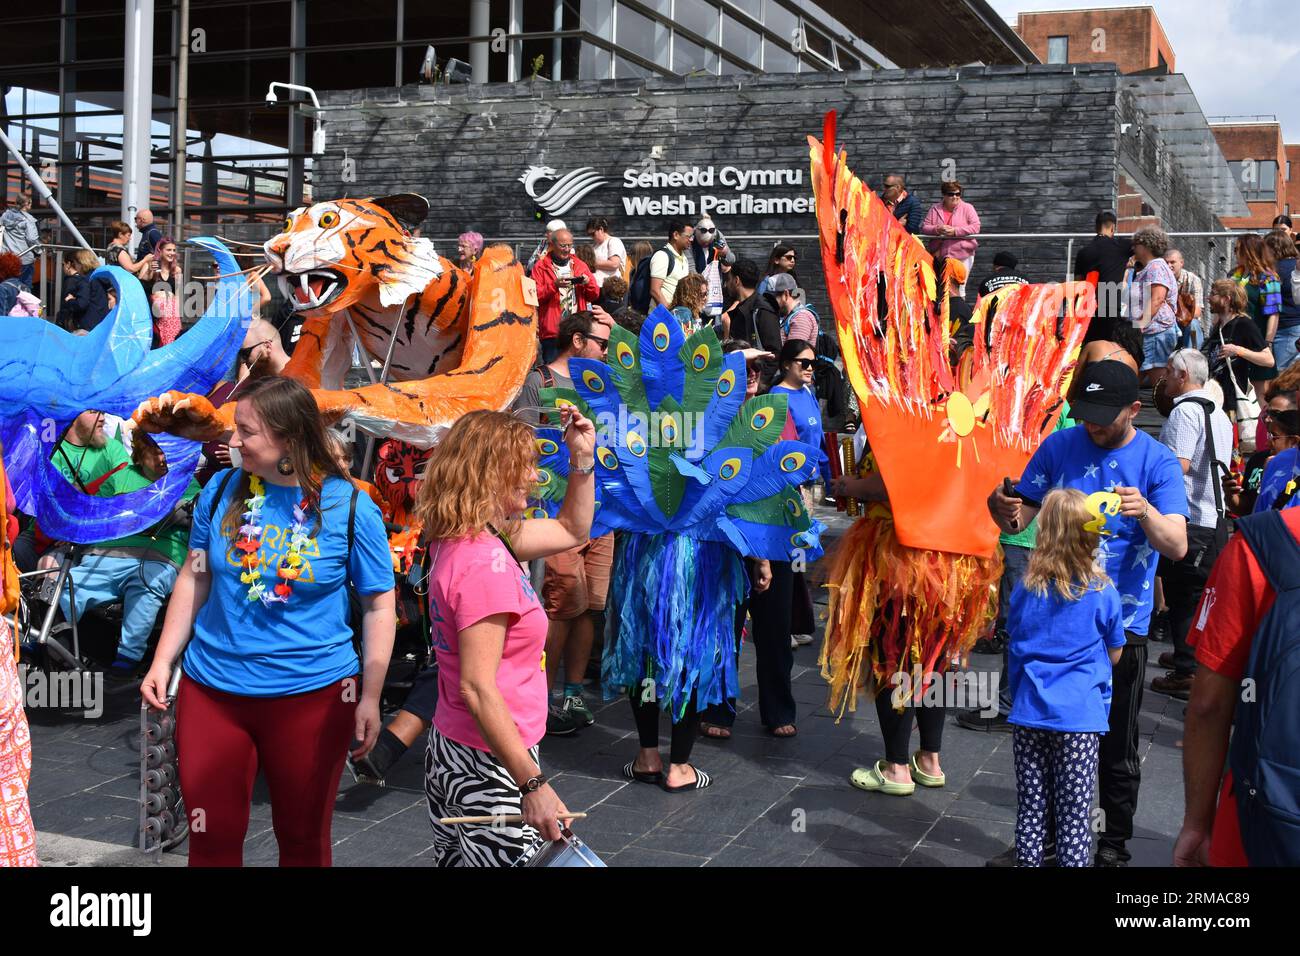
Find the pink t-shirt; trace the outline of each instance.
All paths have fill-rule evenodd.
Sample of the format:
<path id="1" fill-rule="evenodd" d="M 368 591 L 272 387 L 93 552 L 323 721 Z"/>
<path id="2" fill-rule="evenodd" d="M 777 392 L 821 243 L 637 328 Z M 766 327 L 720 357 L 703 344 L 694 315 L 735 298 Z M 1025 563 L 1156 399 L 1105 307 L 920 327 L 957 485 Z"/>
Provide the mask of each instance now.
<path id="1" fill-rule="evenodd" d="M 548 620 L 528 577 L 500 540 L 488 531 L 475 536 L 433 543 L 430 547 L 432 565 L 429 581 L 431 636 L 439 667 L 439 696 L 434 723 L 440 733 L 452 740 L 483 751 L 490 751 L 460 692 L 459 633 L 490 616 L 503 613 L 509 616 L 502 658 L 497 673 L 497 685 L 511 713 L 525 747 L 535 746 L 546 733 L 547 691 L 543 659 Z"/>

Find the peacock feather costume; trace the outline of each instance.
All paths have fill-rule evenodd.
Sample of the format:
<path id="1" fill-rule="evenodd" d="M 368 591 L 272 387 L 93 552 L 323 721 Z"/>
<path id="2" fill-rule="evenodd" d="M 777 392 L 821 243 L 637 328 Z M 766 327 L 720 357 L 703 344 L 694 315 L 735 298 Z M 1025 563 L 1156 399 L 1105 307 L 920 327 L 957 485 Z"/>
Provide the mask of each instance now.
<path id="1" fill-rule="evenodd" d="M 687 335 L 669 311 L 659 306 L 646 320 L 639 337 L 620 327 L 612 328 L 605 362 L 570 358 L 574 389 L 542 389 L 542 406 L 573 404 L 596 424 L 596 512 L 591 536 L 620 531 L 609 598 L 602 677 L 606 687 L 623 688 L 656 700 L 678 720 L 694 696 L 700 708 L 738 696 L 733 612 L 749 588 L 742 556 L 784 561 L 819 558 L 821 525 L 806 511 L 797 486 L 815 479 L 825 454 L 803 442 L 780 439 L 787 419 L 786 396 L 777 393 L 745 400 L 746 364 L 740 351 L 724 355 L 715 333 L 707 328 Z M 539 498 L 530 516 L 555 515 L 567 489 L 568 459 L 558 428 L 538 429 Z"/>

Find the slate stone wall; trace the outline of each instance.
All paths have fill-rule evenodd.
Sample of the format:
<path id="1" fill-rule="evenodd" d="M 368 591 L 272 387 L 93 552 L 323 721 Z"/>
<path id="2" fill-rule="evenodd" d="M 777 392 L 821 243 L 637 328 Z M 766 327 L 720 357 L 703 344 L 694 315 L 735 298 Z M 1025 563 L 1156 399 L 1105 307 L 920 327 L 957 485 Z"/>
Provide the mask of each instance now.
<path id="1" fill-rule="evenodd" d="M 1030 66 L 878 71 L 828 75 L 787 75 L 368 89 L 324 94 L 329 150 L 314 168 L 315 199 L 415 191 L 429 197 L 434 207 L 423 231 L 444 255 L 454 255 L 454 236 L 467 229 L 510 240 L 527 256 L 549 215 L 539 213 L 518 179 L 528 166 L 550 166 L 558 177 L 586 165 L 608 180 L 562 215 L 580 240 L 588 216 L 607 215 L 613 232 L 628 242 L 644 236 L 662 244 L 665 215 L 627 214 L 623 199 L 636 196 L 737 196 L 725 186 L 625 189 L 623 170 L 682 171 L 697 167 L 798 170 L 802 183 L 755 187 L 755 198 L 809 196 L 807 134 L 820 134 L 824 112 L 838 110 L 838 141 L 848 152 L 850 167 L 875 186 L 884 172 L 901 172 L 925 206 L 938 200 L 942 178 L 957 177 L 980 215 L 984 232 L 1090 232 L 1097 211 L 1115 208 L 1119 159 L 1119 76 L 1112 66 Z M 814 215 L 713 214 L 737 252 L 764 264 L 774 242 L 814 233 Z M 1015 250 L 1026 275 L 1051 281 L 1065 277 L 1067 242 L 1062 240 L 983 240 L 968 293 L 990 272 L 993 254 L 1003 248 Z M 814 239 L 796 240 L 800 255 L 799 278 L 824 318 L 830 317 Z M 1201 219 L 1190 204 L 1176 197 L 1168 202 L 1181 222 Z M 355 164 L 355 181 L 344 181 L 344 149 Z M 1175 191 L 1187 185 L 1172 176 L 1165 183 Z M 537 193 L 553 185 L 542 179 Z"/>

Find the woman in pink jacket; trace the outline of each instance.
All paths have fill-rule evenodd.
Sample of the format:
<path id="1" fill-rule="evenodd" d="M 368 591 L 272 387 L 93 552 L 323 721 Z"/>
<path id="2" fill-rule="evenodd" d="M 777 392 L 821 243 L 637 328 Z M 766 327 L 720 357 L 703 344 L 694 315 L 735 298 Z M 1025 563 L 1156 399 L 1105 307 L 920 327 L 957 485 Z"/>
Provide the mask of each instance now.
<path id="1" fill-rule="evenodd" d="M 974 207 L 962 200 L 963 186 L 955 180 L 942 183 L 942 201 L 932 206 L 925 217 L 922 228 L 923 235 L 934 237 L 927 246 L 935 258 L 943 257 L 956 258 L 966 265 L 967 276 L 971 275 L 978 240 L 970 237 L 980 232 L 980 220 Z M 959 288 L 959 295 L 965 297 L 965 281 Z"/>

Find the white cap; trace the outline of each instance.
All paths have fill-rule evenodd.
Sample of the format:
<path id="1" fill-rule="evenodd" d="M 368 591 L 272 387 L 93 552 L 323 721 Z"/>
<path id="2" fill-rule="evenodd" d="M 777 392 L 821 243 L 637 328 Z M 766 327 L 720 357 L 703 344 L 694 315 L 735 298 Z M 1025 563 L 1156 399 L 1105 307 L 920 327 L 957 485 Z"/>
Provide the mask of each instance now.
<path id="1" fill-rule="evenodd" d="M 553 233 L 557 231 L 566 229 L 568 228 L 564 221 L 557 218 L 548 222 L 546 228 L 548 233 Z"/>

